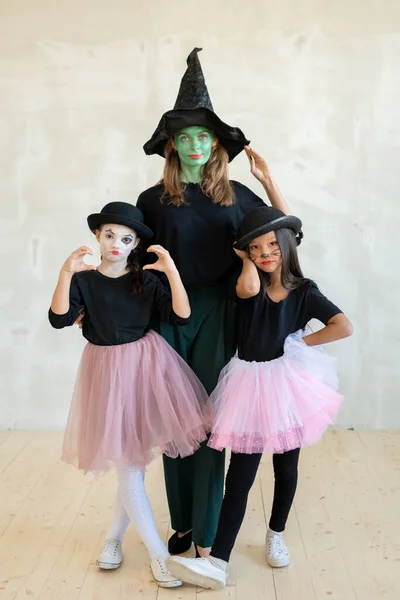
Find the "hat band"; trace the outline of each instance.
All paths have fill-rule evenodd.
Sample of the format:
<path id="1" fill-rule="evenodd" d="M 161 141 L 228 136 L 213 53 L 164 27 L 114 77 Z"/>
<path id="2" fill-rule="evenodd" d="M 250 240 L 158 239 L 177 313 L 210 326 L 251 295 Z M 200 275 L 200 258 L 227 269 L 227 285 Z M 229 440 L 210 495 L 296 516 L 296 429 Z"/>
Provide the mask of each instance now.
<path id="1" fill-rule="evenodd" d="M 266 229 L 266 228 L 270 228 L 270 232 L 276 229 L 276 225 L 282 223 L 283 221 L 287 221 L 287 219 L 291 217 L 286 216 L 280 217 L 278 217 L 278 218 L 263 224 L 255 229 L 250 231 L 242 236 L 242 238 L 255 235 L 257 238 L 256 234 Z M 299 232 L 294 231 L 293 228 L 289 227 L 288 228 L 293 230 L 296 235 Z M 284 227 L 278 227 L 278 229 L 282 228 Z"/>

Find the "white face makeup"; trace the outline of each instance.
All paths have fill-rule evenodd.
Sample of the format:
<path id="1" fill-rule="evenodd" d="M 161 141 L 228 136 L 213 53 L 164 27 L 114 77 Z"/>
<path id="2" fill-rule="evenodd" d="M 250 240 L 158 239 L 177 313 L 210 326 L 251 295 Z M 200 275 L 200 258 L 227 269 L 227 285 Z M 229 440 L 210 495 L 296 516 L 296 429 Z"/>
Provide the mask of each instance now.
<path id="1" fill-rule="evenodd" d="M 137 236 L 136 232 L 132 229 L 123 225 L 115 224 L 106 224 L 102 226 L 101 230 L 96 232 L 96 238 L 100 245 L 102 260 L 115 263 L 118 262 L 122 262 L 126 263 L 128 257 L 131 252 L 138 244 L 140 240 Z"/>

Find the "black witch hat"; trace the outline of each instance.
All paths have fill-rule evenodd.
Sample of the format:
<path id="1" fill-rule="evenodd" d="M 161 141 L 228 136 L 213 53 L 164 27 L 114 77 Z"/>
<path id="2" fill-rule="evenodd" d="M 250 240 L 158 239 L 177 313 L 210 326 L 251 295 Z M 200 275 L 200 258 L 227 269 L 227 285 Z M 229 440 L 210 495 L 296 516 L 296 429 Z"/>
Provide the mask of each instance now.
<path id="1" fill-rule="evenodd" d="M 202 48 L 195 48 L 189 55 L 187 59 L 187 69 L 182 79 L 177 98 L 173 109 L 164 113 L 152 137 L 144 146 L 144 150 L 147 155 L 156 154 L 164 156 L 165 145 L 168 139 L 181 129 L 190 126 L 198 125 L 206 127 L 214 131 L 220 143 L 228 153 L 230 161 L 242 151 L 244 146 L 250 143 L 239 128 L 230 126 L 220 120 L 214 111 L 205 81 L 198 55 Z"/>

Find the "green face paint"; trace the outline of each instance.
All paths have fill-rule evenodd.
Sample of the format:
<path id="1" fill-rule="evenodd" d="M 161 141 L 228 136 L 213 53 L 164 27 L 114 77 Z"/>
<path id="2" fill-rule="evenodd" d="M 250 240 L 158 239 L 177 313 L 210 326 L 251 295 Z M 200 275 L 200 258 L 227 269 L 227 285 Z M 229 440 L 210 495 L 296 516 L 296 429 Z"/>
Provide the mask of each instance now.
<path id="1" fill-rule="evenodd" d="M 183 180 L 196 182 L 200 181 L 201 175 L 201 169 L 208 161 L 211 155 L 213 140 L 214 142 L 214 135 L 212 131 L 202 126 L 191 126 L 178 131 L 174 136 L 174 140 L 181 164 Z"/>

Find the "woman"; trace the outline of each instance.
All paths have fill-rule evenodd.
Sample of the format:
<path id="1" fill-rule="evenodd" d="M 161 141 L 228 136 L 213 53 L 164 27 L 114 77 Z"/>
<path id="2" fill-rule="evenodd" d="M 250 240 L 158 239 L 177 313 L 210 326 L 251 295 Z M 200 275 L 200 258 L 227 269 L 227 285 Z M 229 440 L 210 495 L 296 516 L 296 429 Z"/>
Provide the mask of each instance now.
<path id="1" fill-rule="evenodd" d="M 287 204 L 274 182 L 263 158 L 248 146 L 249 142 L 240 129 L 228 126 L 214 113 L 198 57 L 196 47 L 187 58 L 187 66 L 174 108 L 163 115 L 153 137 L 143 146 L 147 155 L 158 154 L 165 157 L 164 173 L 161 182 L 140 194 L 137 204 L 144 216 L 144 223 L 154 231 L 154 242 L 161 245 L 169 251 L 180 273 L 190 300 L 192 318 L 188 325 L 179 327 L 158 322 L 153 326 L 189 364 L 209 393 L 214 390 L 221 370 L 235 353 L 236 345 L 234 330 L 234 300 L 228 292 L 233 274 L 241 262 L 232 250 L 236 231 L 245 213 L 265 204 L 263 200 L 242 184 L 229 180 L 228 163 L 244 149 L 249 159 L 251 172 L 262 184 L 272 205 L 289 214 Z M 189 549 L 193 541 L 200 556 L 208 555 L 214 539 L 223 496 L 225 461 L 225 453 L 216 451 L 204 444 L 191 457 L 171 459 L 164 456 L 164 472 L 172 527 L 175 531 L 168 543 L 170 554 L 180 554 Z M 106 542 L 114 542 L 106 558 L 118 567 L 122 562 L 121 541 L 129 520 L 117 500 L 113 521 Z"/>

